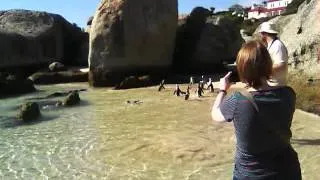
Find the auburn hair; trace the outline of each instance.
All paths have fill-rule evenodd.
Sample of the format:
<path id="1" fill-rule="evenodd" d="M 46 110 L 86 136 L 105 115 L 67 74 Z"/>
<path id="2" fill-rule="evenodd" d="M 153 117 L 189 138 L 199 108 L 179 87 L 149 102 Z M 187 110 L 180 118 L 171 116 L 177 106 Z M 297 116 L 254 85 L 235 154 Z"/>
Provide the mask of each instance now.
<path id="1" fill-rule="evenodd" d="M 237 66 L 237 70 L 241 81 L 247 84 L 251 87 L 256 88 L 260 87 L 262 84 L 262 79 L 269 79 L 272 73 L 272 61 L 267 49 L 261 41 L 250 41 L 246 43 L 242 45 L 242 47 L 238 53 L 236 62 Z"/>

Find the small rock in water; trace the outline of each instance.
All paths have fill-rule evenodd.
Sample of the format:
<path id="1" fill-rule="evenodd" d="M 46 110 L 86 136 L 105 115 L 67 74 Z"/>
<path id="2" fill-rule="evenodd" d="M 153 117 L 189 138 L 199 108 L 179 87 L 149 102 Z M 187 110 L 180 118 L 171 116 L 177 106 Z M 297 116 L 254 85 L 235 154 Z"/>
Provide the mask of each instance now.
<path id="1" fill-rule="evenodd" d="M 49 65 L 49 70 L 53 72 L 63 71 L 67 69 L 65 67 L 62 63 L 58 62 L 54 62 Z"/>
<path id="2" fill-rule="evenodd" d="M 63 104 L 65 106 L 72 106 L 80 103 L 80 98 L 78 92 L 74 92 L 76 91 L 72 92 L 65 98 L 67 99 L 64 99 Z"/>
<path id="3" fill-rule="evenodd" d="M 63 102 L 62 101 L 58 101 L 55 105 L 57 107 L 64 105 L 63 104 Z"/>
<path id="4" fill-rule="evenodd" d="M 24 104 L 23 104 L 20 109 L 20 111 L 17 118 L 24 121 L 25 122 L 29 122 L 37 119 L 40 115 L 40 109 L 38 104 L 34 102 L 29 102 Z"/>

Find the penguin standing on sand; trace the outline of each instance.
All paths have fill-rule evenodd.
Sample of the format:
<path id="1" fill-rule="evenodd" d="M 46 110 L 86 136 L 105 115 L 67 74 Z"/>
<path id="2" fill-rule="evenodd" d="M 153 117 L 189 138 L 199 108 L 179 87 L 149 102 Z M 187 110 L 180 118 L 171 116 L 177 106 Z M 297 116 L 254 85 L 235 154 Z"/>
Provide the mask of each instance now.
<path id="1" fill-rule="evenodd" d="M 198 97 L 202 97 L 203 92 L 204 93 L 201 83 L 198 83 L 198 87 L 196 91 Z"/>
<path id="2" fill-rule="evenodd" d="M 206 83 L 204 78 L 204 74 L 203 76 L 202 74 L 200 84 L 202 89 L 204 89 L 204 84 Z"/>
<path id="3" fill-rule="evenodd" d="M 185 100 L 188 100 L 190 95 L 190 86 L 188 84 L 187 90 L 185 96 Z"/>
<path id="4" fill-rule="evenodd" d="M 165 89 L 164 84 L 164 82 L 166 81 L 162 80 L 159 86 L 158 90 L 159 92 L 164 89 Z"/>
<path id="5" fill-rule="evenodd" d="M 180 89 L 178 84 L 176 84 L 176 87 L 174 91 L 173 95 L 180 96 L 180 95 L 182 92 Z"/>
<path id="6" fill-rule="evenodd" d="M 194 79 L 191 75 L 189 84 L 191 87 L 194 83 Z"/>
<path id="7" fill-rule="evenodd" d="M 213 93 L 214 91 L 213 83 L 211 78 L 209 78 L 209 80 L 207 84 L 207 90 L 210 89 L 210 92 Z"/>

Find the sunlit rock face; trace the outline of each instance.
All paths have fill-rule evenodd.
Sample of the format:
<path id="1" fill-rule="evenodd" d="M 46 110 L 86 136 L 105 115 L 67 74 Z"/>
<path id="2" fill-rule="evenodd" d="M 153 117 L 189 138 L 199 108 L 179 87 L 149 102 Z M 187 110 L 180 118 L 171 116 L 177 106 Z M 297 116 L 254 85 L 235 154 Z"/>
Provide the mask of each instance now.
<path id="1" fill-rule="evenodd" d="M 162 69 L 166 69 L 172 65 L 172 56 L 174 48 L 175 35 L 177 26 L 178 15 L 177 4 L 177 0 L 137 0 L 133 1 L 125 0 L 104 0 L 98 7 L 93 19 L 90 32 L 90 48 L 89 53 L 90 81 L 91 85 L 98 86 L 110 85 L 114 84 L 121 74 L 136 73 L 142 71 L 148 73 Z"/>
<path id="2" fill-rule="evenodd" d="M 19 66 L 35 66 L 43 64 L 48 64 L 55 61 L 59 61 L 69 65 L 87 65 L 88 49 L 85 45 L 88 44 L 88 36 L 75 24 L 71 24 L 60 15 L 44 12 L 24 10 L 9 10 L 7 11 L 0 11 L 0 51 L 1 57 L 0 68 L 14 67 Z M 84 43 L 84 48 L 81 47 Z"/>

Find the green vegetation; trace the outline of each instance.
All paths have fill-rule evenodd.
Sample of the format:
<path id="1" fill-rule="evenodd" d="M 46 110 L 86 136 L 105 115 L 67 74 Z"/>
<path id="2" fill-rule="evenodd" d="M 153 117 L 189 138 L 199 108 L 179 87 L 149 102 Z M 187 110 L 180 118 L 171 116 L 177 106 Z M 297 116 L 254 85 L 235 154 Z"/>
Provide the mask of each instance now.
<path id="1" fill-rule="evenodd" d="M 227 9 L 231 12 L 240 12 L 238 13 L 243 12 L 244 12 L 244 7 L 242 5 L 238 4 L 235 4 L 231 6 Z"/>
<path id="2" fill-rule="evenodd" d="M 252 19 L 244 20 L 241 24 L 241 29 L 244 29 L 248 36 L 249 34 L 249 36 L 253 35 L 253 34 L 258 27 L 258 26 L 264 22 L 268 21 L 274 17 L 268 17 L 266 18 L 256 19 Z"/>
<path id="3" fill-rule="evenodd" d="M 299 6 L 304 2 L 307 1 L 308 4 L 310 1 L 311 0 L 294 0 L 287 6 L 286 11 L 281 15 L 286 15 L 295 14 L 298 10 Z"/>
<path id="4" fill-rule="evenodd" d="M 296 103 L 296 107 L 305 111 L 315 113 L 320 115 L 320 93 L 319 95 L 320 88 L 320 84 L 317 82 L 312 82 L 312 77 L 307 77 L 309 76 L 302 74 L 304 73 L 295 73 L 297 74 L 290 73 L 289 78 L 289 86 L 290 86 L 295 90 L 297 97 Z"/>

